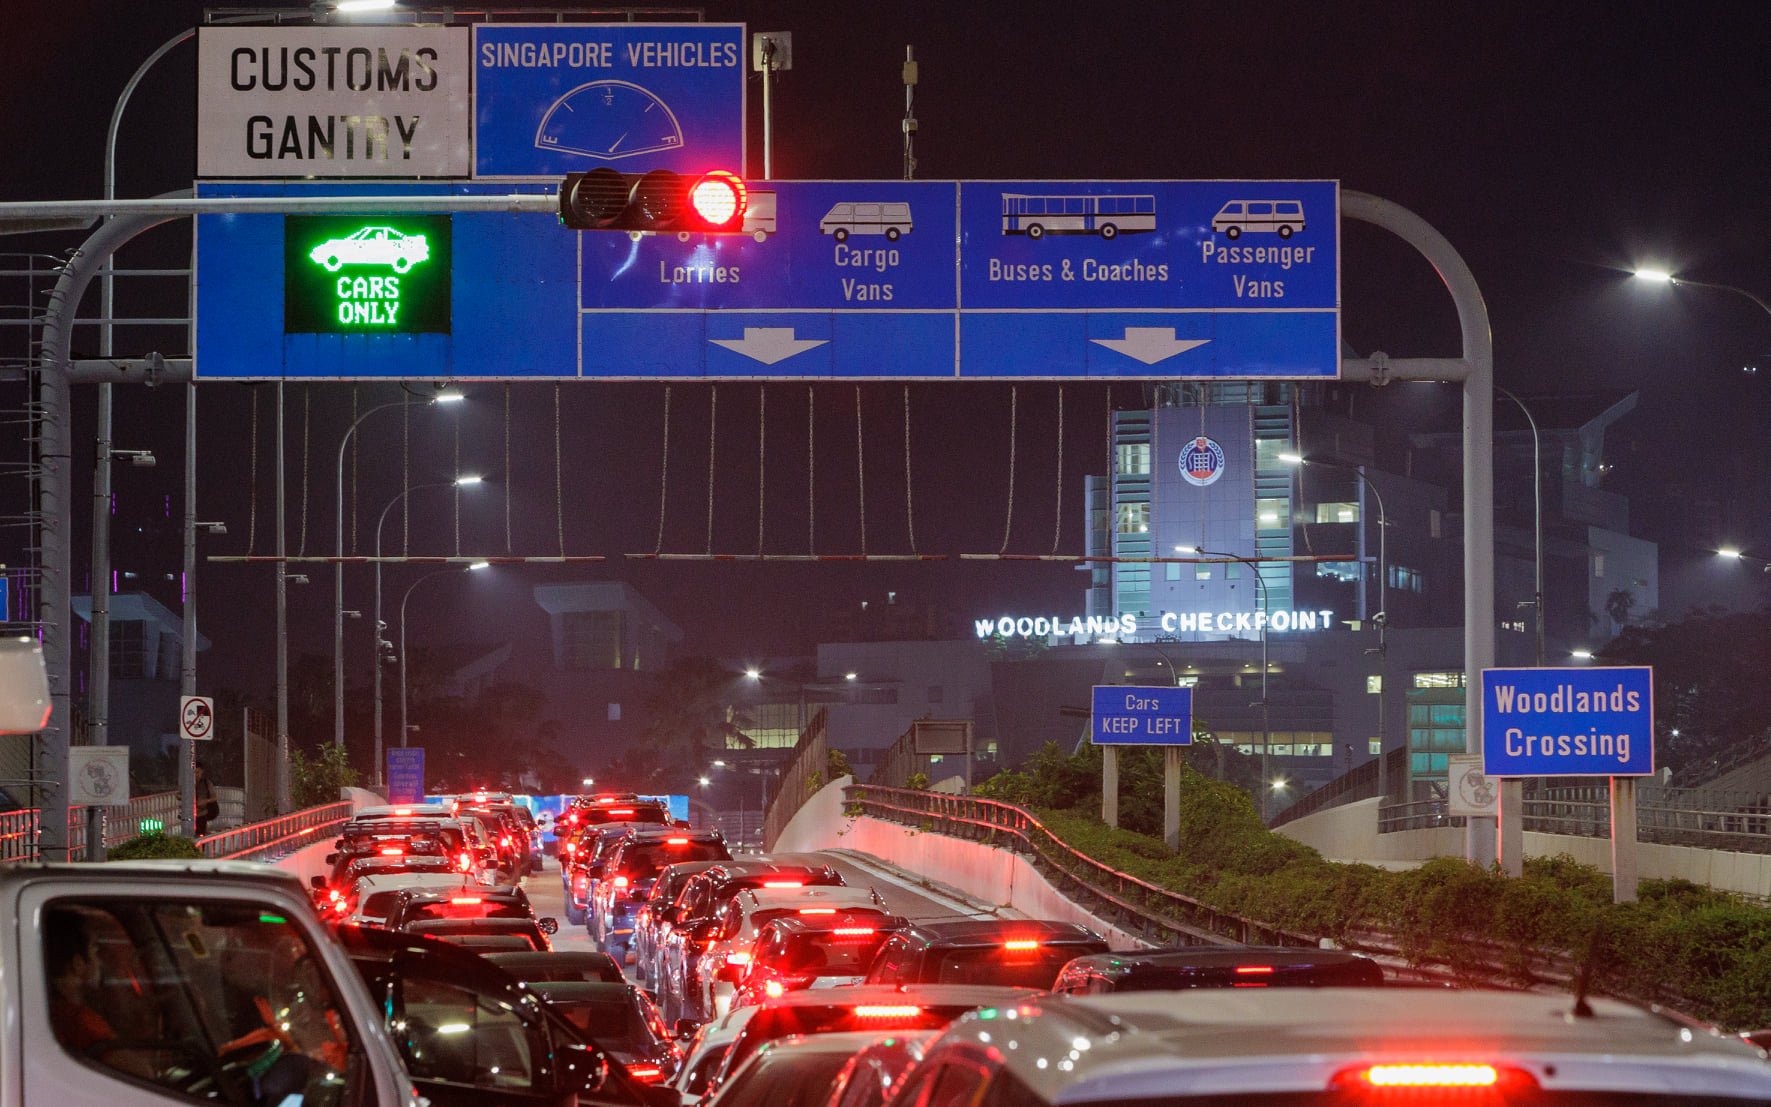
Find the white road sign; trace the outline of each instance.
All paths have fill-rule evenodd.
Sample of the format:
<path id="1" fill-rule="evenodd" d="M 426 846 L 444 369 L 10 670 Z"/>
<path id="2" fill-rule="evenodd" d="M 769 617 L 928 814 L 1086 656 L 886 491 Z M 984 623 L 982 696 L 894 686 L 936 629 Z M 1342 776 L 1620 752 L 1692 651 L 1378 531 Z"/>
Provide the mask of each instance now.
<path id="1" fill-rule="evenodd" d="M 469 27 L 206 27 L 199 29 L 198 149 L 197 176 L 208 178 L 256 178 L 467 177 L 471 170 L 472 80 Z"/>
<path id="2" fill-rule="evenodd" d="M 213 737 L 214 705 L 212 698 L 200 696 L 183 696 L 180 702 L 180 734 L 182 738 L 190 740 L 208 740 Z"/>
<path id="3" fill-rule="evenodd" d="M 1482 816 L 1493 817 L 1498 814 L 1499 780 L 1489 778 L 1483 773 L 1483 755 L 1453 755 L 1448 758 L 1448 786 L 1449 814 L 1453 816 Z"/>
<path id="4" fill-rule="evenodd" d="M 78 805 L 126 805 L 130 799 L 128 746 L 77 746 L 69 748 L 69 802 Z"/>

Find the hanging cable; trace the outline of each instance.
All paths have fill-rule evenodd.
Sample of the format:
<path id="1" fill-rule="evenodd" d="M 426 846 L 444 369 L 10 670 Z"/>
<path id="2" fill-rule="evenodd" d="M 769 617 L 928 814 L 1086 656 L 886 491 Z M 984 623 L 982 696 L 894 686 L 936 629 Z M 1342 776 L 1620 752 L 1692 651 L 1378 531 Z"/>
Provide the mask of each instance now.
<path id="1" fill-rule="evenodd" d="M 915 554 L 917 549 L 914 529 L 912 457 L 910 388 L 907 383 L 903 388 L 905 475 L 907 531 L 911 553 Z"/>
<path id="2" fill-rule="evenodd" d="M 758 440 L 759 448 L 758 521 L 757 553 L 760 557 L 764 550 L 764 534 L 766 478 L 766 384 L 759 384 L 759 423 Z"/>
<path id="3" fill-rule="evenodd" d="M 247 551 L 250 555 L 255 550 L 258 497 L 257 481 L 259 418 L 259 388 L 255 385 L 250 387 L 251 403 L 251 424 L 249 458 L 249 483 L 250 491 L 248 540 Z"/>
<path id="4" fill-rule="evenodd" d="M 309 452 L 311 417 L 311 385 L 303 385 L 303 393 L 301 511 L 298 547 L 298 556 L 305 556 L 307 532 L 309 494 Z"/>
<path id="5" fill-rule="evenodd" d="M 402 539 L 401 546 L 402 556 L 409 556 L 410 520 L 410 414 L 411 404 L 402 405 L 402 498 L 401 505 L 402 527 Z"/>
<path id="6" fill-rule="evenodd" d="M 709 444 L 707 516 L 706 537 L 706 553 L 711 556 L 713 548 L 713 536 L 717 442 L 717 384 L 710 385 Z"/>
<path id="7" fill-rule="evenodd" d="M 815 396 L 813 386 L 808 385 L 808 438 L 808 556 L 815 556 L 815 478 L 814 422 Z"/>
<path id="8" fill-rule="evenodd" d="M 856 407 L 857 459 L 857 479 L 860 521 L 860 553 L 864 558 L 867 553 L 867 521 L 865 503 L 865 471 L 861 389 L 858 384 L 855 388 Z"/>
<path id="9" fill-rule="evenodd" d="M 1003 541 L 999 553 L 1006 553 L 1012 531 L 1012 525 L 1015 497 L 1015 475 L 1018 428 L 1018 384 L 1011 387 L 1011 436 L 1009 458 L 1009 473 L 1006 522 Z"/>
<path id="10" fill-rule="evenodd" d="M 1061 541 L 1064 465 L 1064 390 L 1061 384 L 1058 391 L 1056 508 L 1055 512 L 1054 535 L 1051 552 L 1056 555 Z"/>
<path id="11" fill-rule="evenodd" d="M 561 407 L 562 401 L 561 386 L 556 382 L 554 396 L 554 466 L 556 501 L 556 536 L 560 557 L 566 557 L 566 545 L 564 527 L 562 463 L 561 428 Z"/>
<path id="12" fill-rule="evenodd" d="M 351 460 L 350 525 L 350 551 L 353 556 L 358 553 L 358 459 L 360 451 L 360 438 L 353 436 L 349 447 Z M 355 427 L 359 419 L 359 385 L 353 384 L 351 390 L 351 427 Z"/>
<path id="13" fill-rule="evenodd" d="M 501 473 L 503 481 L 506 553 L 512 552 L 511 508 L 511 492 L 512 482 L 510 474 L 511 387 L 508 381 L 504 387 L 504 448 L 503 467 Z"/>
<path id="14" fill-rule="evenodd" d="M 458 418 L 453 421 L 453 518 L 455 554 L 459 556 L 461 552 L 461 503 L 460 428 L 461 420 Z"/>
<path id="15" fill-rule="evenodd" d="M 668 472 L 670 425 L 671 386 L 666 384 L 664 391 L 660 490 L 660 500 L 657 541 L 655 545 L 654 553 L 661 553 L 665 529 L 668 482 Z"/>

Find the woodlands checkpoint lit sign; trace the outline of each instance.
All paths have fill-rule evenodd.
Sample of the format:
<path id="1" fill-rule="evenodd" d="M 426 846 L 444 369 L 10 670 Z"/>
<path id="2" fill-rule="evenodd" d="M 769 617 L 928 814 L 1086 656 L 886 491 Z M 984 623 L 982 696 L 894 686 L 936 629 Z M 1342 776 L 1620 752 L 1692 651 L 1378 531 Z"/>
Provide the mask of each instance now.
<path id="1" fill-rule="evenodd" d="M 1263 632 L 1290 633 L 1332 630 L 1335 620 L 1330 609 L 1302 610 L 1283 609 L 1269 612 L 1239 612 L 1221 611 L 1163 612 L 1142 622 L 1135 614 L 1075 616 L 1026 616 L 1004 615 L 994 618 L 974 618 L 974 631 L 978 639 L 1005 638 L 1037 639 L 1054 637 L 1133 638 L 1143 629 L 1159 629 L 1162 634 L 1209 633 L 1233 635 Z"/>

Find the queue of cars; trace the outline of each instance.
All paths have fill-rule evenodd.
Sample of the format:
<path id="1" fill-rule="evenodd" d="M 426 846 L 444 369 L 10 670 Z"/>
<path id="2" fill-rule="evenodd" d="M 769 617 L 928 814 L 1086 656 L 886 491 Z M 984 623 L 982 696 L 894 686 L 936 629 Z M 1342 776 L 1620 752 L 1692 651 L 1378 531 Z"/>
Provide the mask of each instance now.
<path id="1" fill-rule="evenodd" d="M 1440 1104 L 1525 1105 L 1771 1103 L 1771 1064 L 1754 1044 L 1660 1015 L 1596 999 L 1397 986 L 1372 959 L 1340 950 L 1234 947 L 1115 950 L 1096 932 L 1070 922 L 989 918 L 909 919 L 874 888 L 850 885 L 838 869 L 809 858 L 732 856 L 719 834 L 679 826 L 657 802 L 616 794 L 580 798 L 554 823 L 568 923 L 582 926 L 598 952 L 551 952 L 552 919 L 537 919 L 519 880 L 542 853 L 539 841 L 509 850 L 499 796 L 469 797 L 445 811 L 376 812 L 341 835 L 332 870 L 349 885 L 333 915 L 363 924 L 348 941 L 368 980 L 387 982 L 395 960 L 409 968 L 396 991 L 415 1080 L 432 1103 L 567 1101 L 576 1049 L 593 1050 L 605 1068 L 594 1103 L 616 1086 L 660 1107 L 1047 1107 L 1098 1102 L 1134 1107 Z M 477 1018 L 448 1022 L 436 990 L 444 983 L 481 989 Z M 549 1094 L 489 1100 L 459 1097 L 494 1074 Z M 472 1052 L 473 1075 L 449 1075 Z M 543 1064 L 542 1039 L 565 1064 Z M 450 825 L 468 810 L 479 827 Z M 487 1022 L 488 1002 L 506 1015 Z"/>

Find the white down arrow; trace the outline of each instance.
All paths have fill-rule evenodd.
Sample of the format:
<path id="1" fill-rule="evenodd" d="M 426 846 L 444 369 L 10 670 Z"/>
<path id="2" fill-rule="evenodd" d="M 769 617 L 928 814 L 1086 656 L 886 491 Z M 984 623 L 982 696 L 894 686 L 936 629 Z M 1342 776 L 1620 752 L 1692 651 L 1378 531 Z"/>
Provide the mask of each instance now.
<path id="1" fill-rule="evenodd" d="M 713 343 L 764 364 L 771 365 L 827 343 L 828 340 L 796 339 L 793 327 L 744 327 L 742 339 L 712 339 Z"/>
<path id="2" fill-rule="evenodd" d="M 1177 339 L 1175 329 L 1162 327 L 1126 327 L 1122 339 L 1094 339 L 1090 341 L 1147 364 L 1154 364 L 1208 343 L 1210 340 Z"/>

